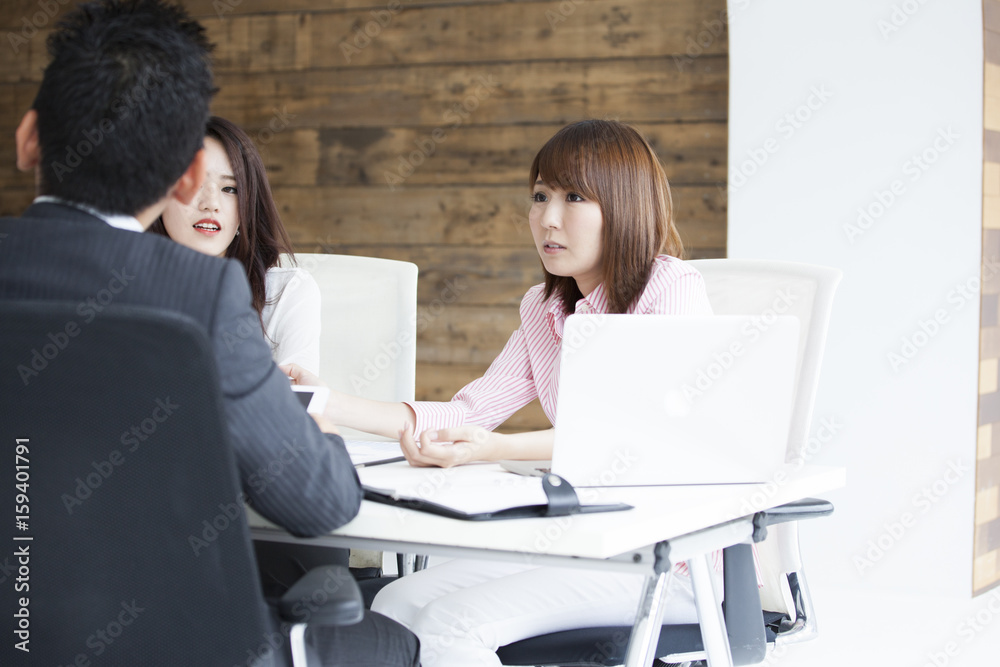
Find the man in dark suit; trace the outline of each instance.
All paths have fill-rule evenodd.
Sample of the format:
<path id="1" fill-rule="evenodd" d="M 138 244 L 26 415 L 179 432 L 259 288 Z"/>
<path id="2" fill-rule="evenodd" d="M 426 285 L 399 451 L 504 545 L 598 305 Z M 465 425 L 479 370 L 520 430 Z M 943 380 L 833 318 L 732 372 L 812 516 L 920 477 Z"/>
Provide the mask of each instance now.
<path id="1" fill-rule="evenodd" d="M 17 167 L 35 172 L 39 196 L 19 219 L 0 219 L 0 299 L 45 299 L 78 302 L 81 328 L 110 304 L 141 304 L 183 313 L 203 325 L 212 343 L 222 385 L 226 417 L 247 501 L 261 514 L 297 536 L 313 536 L 327 532 L 354 518 L 360 505 L 362 491 L 341 437 L 323 432 L 288 389 L 289 379 L 276 368 L 261 332 L 243 268 L 237 262 L 205 256 L 159 236 L 141 233 L 173 198 L 188 203 L 199 190 L 205 169 L 202 143 L 214 89 L 204 29 L 179 8 L 160 0 L 101 0 L 71 11 L 48 40 L 51 59 L 31 110 L 26 113 L 16 132 Z M 314 634 L 310 641 L 329 664 L 374 665 L 418 665 L 418 640 L 407 630 L 378 614 L 369 614 L 361 624 Z M 32 381 L 33 368 L 22 368 L 24 382 Z"/>

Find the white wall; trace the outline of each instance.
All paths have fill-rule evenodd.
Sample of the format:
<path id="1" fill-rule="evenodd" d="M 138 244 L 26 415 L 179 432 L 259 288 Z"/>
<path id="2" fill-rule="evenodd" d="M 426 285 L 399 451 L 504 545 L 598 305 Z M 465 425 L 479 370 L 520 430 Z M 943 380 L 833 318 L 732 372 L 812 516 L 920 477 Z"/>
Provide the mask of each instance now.
<path id="1" fill-rule="evenodd" d="M 847 466 L 849 488 L 829 496 L 837 508 L 834 516 L 803 529 L 804 554 L 815 584 L 870 587 L 946 595 L 970 596 L 976 441 L 982 176 L 982 0 L 845 0 L 830 2 L 791 0 L 730 0 L 730 129 L 729 256 L 793 260 L 839 267 L 845 272 L 836 301 L 814 422 L 831 417 L 844 425 L 813 462 Z M 905 359 L 902 338 L 920 343 Z M 919 166 L 913 157 L 925 153 L 930 164 Z M 870 209 L 871 218 L 859 220 L 858 208 Z"/>

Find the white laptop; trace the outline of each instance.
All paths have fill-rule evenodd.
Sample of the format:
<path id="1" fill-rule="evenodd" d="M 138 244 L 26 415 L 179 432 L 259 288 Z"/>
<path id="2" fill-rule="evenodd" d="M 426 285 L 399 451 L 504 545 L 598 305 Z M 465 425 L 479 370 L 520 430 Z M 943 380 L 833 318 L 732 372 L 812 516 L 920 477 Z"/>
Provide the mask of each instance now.
<path id="1" fill-rule="evenodd" d="M 784 462 L 792 409 L 799 336 L 799 320 L 791 316 L 760 316 L 574 315 L 566 320 L 560 364 L 558 408 L 551 470 L 576 486 L 621 486 L 767 482 Z M 504 468 L 524 474 L 538 474 L 546 468 L 545 462 L 504 462 Z"/>

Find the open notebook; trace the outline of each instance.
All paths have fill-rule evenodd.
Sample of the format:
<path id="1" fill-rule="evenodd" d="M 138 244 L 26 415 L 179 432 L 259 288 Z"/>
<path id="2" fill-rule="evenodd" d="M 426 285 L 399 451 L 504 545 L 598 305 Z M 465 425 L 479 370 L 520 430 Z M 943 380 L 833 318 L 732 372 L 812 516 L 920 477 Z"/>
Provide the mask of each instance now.
<path id="1" fill-rule="evenodd" d="M 558 476 L 536 477 L 513 476 L 499 470 L 492 464 L 471 464 L 454 468 L 415 468 L 404 462 L 359 468 L 358 472 L 367 500 L 458 519 L 478 521 L 552 516 L 632 509 L 626 504 L 581 504 L 573 488 Z"/>

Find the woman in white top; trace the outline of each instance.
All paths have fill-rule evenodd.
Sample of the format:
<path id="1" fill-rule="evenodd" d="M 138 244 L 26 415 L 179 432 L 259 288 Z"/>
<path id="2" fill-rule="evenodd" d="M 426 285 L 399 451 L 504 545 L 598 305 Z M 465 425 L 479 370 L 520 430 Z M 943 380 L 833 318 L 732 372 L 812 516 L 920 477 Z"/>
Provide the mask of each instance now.
<path id="1" fill-rule="evenodd" d="M 239 345 L 239 337 L 263 335 L 271 347 L 273 360 L 280 364 L 293 363 L 318 373 L 320 360 L 319 350 L 321 297 L 318 286 L 309 273 L 297 267 L 279 265 L 283 255 L 293 262 L 291 243 L 275 205 L 262 159 L 252 141 L 243 130 L 228 120 L 213 116 L 208 121 L 204 146 L 206 157 L 206 176 L 198 195 L 187 206 L 173 200 L 147 231 L 166 236 L 194 250 L 210 255 L 238 260 L 245 268 L 257 317 L 238 330 L 231 344 Z M 277 598 L 309 568 L 334 563 L 348 565 L 348 551 L 302 545 L 288 545 L 256 540 L 254 544 L 265 595 Z"/>
<path id="2" fill-rule="evenodd" d="M 204 146 L 207 160 L 206 178 L 197 197 L 188 206 L 173 200 L 149 230 L 203 253 L 238 260 L 245 268 L 251 289 L 252 303 L 259 316 L 259 323 L 248 323 L 247 332 L 261 331 L 271 346 L 273 359 L 280 364 L 295 363 L 315 373 L 319 371 L 320 299 L 319 286 L 308 272 L 293 266 L 279 266 L 282 254 L 292 258 L 290 241 L 274 202 L 263 162 L 254 144 L 242 129 L 225 119 L 213 116 L 208 121 Z"/>

